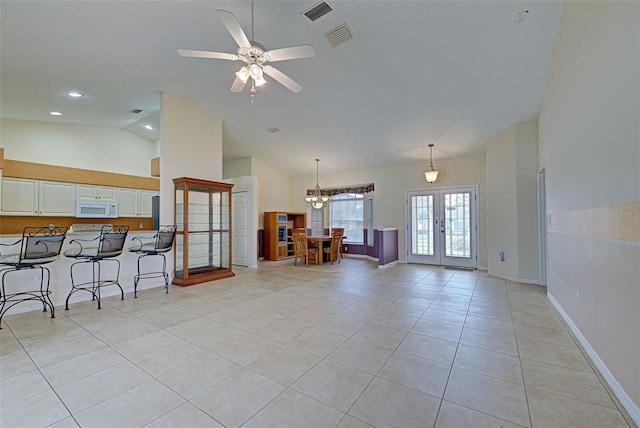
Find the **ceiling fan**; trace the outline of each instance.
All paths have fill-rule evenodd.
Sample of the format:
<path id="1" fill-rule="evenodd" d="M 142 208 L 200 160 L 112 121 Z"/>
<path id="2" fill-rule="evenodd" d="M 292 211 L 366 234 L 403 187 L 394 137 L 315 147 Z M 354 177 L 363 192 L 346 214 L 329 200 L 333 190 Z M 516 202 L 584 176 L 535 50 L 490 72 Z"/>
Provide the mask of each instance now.
<path id="1" fill-rule="evenodd" d="M 236 77 L 230 89 L 234 92 L 242 92 L 247 82 L 251 78 L 251 98 L 252 102 L 256 92 L 255 88 L 267 83 L 263 75 L 269 76 L 296 94 L 304 88 L 282 72 L 267 63 L 309 57 L 313 57 L 315 52 L 312 46 L 308 44 L 272 50 L 267 50 L 263 45 L 247 38 L 233 13 L 219 8 L 215 12 L 238 45 L 237 54 L 216 52 L 181 49 L 177 51 L 179 55 L 186 57 L 221 59 L 234 61 L 239 60 L 247 64 L 235 73 Z M 253 0 L 252 2 L 252 34 L 253 32 Z"/>

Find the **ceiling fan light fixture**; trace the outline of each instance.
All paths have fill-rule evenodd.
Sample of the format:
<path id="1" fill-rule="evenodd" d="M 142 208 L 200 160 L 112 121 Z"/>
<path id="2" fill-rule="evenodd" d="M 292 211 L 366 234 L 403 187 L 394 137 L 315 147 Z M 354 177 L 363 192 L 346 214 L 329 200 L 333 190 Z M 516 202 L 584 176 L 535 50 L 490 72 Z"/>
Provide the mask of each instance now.
<path id="1" fill-rule="evenodd" d="M 255 86 L 258 87 L 259 87 L 267 83 L 263 76 L 258 77 L 260 78 L 255 79 Z"/>
<path id="2" fill-rule="evenodd" d="M 235 73 L 236 77 L 241 80 L 245 85 L 249 77 L 249 70 L 248 66 L 243 66 L 240 70 Z"/>
<path id="3" fill-rule="evenodd" d="M 249 68 L 249 73 L 250 77 L 257 81 L 258 80 L 263 78 L 263 71 L 261 67 L 257 64 L 252 64 Z"/>

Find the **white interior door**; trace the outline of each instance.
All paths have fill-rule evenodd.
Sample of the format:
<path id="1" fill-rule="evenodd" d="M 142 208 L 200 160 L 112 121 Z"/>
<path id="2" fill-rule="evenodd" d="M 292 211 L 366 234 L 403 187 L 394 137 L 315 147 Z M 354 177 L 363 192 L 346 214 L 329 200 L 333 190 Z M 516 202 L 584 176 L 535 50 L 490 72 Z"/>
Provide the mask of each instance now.
<path id="1" fill-rule="evenodd" d="M 232 193 L 232 263 L 235 265 L 248 266 L 248 192 L 243 191 Z"/>
<path id="2" fill-rule="evenodd" d="M 407 192 L 407 262 L 412 263 L 419 263 L 452 266 L 477 267 L 476 246 L 477 233 L 476 220 L 476 193 L 474 187 L 465 187 Z"/>

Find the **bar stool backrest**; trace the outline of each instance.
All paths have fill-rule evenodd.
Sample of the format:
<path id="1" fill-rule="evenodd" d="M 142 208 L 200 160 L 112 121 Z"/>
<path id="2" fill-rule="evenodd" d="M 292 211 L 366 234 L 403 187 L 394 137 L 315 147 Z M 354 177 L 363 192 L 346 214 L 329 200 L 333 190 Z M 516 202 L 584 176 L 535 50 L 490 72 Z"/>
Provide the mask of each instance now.
<path id="1" fill-rule="evenodd" d="M 112 226 L 106 225 L 101 228 L 101 234 L 98 249 L 97 257 L 101 258 L 108 257 L 115 257 L 121 254 L 129 228 L 127 225 L 116 225 Z"/>
<path id="2" fill-rule="evenodd" d="M 28 226 L 23 229 L 23 236 L 19 258 L 19 264 L 30 263 L 34 263 L 40 261 L 51 261 L 59 256 L 66 235 L 67 227 L 34 227 Z"/>
<path id="3" fill-rule="evenodd" d="M 156 239 L 155 248 L 158 251 L 167 251 L 171 249 L 175 238 L 176 230 L 176 225 L 169 225 L 167 226 L 159 226 L 159 227 Z"/>

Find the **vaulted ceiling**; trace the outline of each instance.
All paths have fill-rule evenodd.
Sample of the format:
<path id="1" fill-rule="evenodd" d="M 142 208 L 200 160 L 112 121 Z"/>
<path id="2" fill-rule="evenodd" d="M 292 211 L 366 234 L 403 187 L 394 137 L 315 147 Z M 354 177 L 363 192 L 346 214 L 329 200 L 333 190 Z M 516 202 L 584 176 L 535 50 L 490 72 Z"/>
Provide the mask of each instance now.
<path id="1" fill-rule="evenodd" d="M 428 159 L 427 144 L 434 143 L 434 159 L 483 153 L 485 140 L 516 123 L 537 118 L 563 5 L 562 1 L 327 1 L 334 10 L 313 22 L 302 14 L 319 1 L 255 1 L 253 38 L 268 49 L 309 44 L 315 49 L 315 57 L 275 63 L 276 67 L 305 88 L 296 95 L 272 79 L 258 89 L 253 106 L 250 101 L 248 85 L 240 95 L 229 90 L 241 62 L 180 57 L 176 52 L 179 48 L 236 53 L 237 46 L 214 11 L 221 8 L 233 13 L 250 39 L 252 31 L 250 1 L 9 1 L 0 1 L 0 81 L 2 118 L 122 127 L 146 135 L 140 125 L 158 120 L 159 92 L 180 93 L 223 119 L 223 159 L 257 157 L 290 176 L 307 175 L 315 166 L 315 158 L 322 159 L 322 173 L 414 163 Z M 354 38 L 334 48 L 323 35 L 344 22 L 349 26 Z M 73 89 L 86 95 L 74 101 L 65 94 Z M 523 22 L 516 22 L 518 12 L 528 11 Z M 63 116 L 49 116 L 51 110 L 63 111 Z M 266 130 L 273 127 L 281 130 L 275 134 Z M 130 112 L 137 108 L 144 111 L 138 115 Z M 147 138 L 156 139 L 160 136 L 152 133 Z"/>

